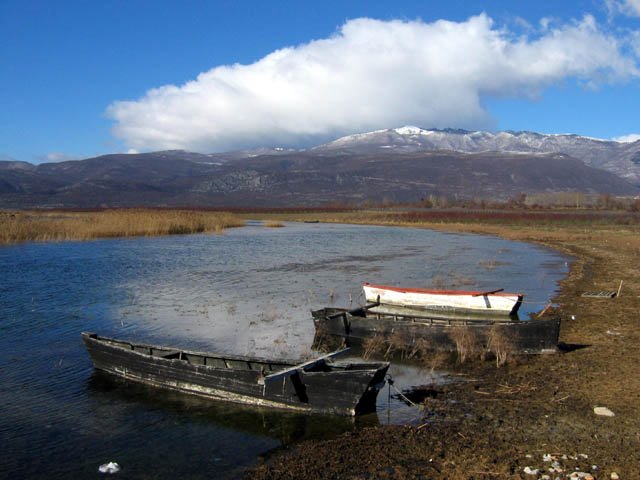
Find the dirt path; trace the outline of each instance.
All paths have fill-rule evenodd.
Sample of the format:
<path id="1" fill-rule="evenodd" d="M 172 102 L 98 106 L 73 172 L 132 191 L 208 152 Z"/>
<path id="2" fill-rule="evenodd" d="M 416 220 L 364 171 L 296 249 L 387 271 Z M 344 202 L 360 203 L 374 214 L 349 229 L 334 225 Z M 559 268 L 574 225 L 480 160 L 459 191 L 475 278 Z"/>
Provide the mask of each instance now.
<path id="1" fill-rule="evenodd" d="M 430 228 L 500 235 L 505 238 L 543 244 L 571 255 L 575 259 L 556 299 L 563 320 L 560 339 L 567 347 L 564 353 L 515 359 L 499 369 L 489 361 L 463 364 L 457 369 L 475 381 L 444 387 L 424 405 L 425 421 L 421 427 L 382 426 L 344 434 L 331 440 L 305 442 L 275 453 L 246 475 L 253 479 L 309 479 L 314 478 L 371 479 L 375 478 L 476 479 L 511 478 L 532 479 L 551 478 L 640 479 L 640 226 L 511 227 L 461 224 L 425 225 Z M 587 291 L 617 290 L 623 279 L 622 296 L 612 299 L 581 297 Z M 607 407 L 616 416 L 602 416 L 594 414 L 594 407 Z"/>

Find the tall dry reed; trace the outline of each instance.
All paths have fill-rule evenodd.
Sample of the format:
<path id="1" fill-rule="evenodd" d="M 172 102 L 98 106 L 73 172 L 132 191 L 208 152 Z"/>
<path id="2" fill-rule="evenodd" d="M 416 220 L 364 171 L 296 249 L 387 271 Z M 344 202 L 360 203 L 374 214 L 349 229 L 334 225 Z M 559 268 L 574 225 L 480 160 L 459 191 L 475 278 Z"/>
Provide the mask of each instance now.
<path id="1" fill-rule="evenodd" d="M 498 325 L 494 325 L 489 332 L 488 337 L 487 347 L 494 355 L 496 359 L 496 366 L 499 367 L 506 363 L 510 354 L 515 351 L 514 343 L 505 330 Z"/>
<path id="2" fill-rule="evenodd" d="M 474 354 L 478 352 L 478 339 L 474 331 L 469 326 L 456 326 L 451 329 L 450 335 L 455 344 L 459 362 L 463 363 Z"/>
<path id="3" fill-rule="evenodd" d="M 84 240 L 100 238 L 164 235 L 198 233 L 220 233 L 226 228 L 235 227 L 244 225 L 244 220 L 230 213 L 183 210 L 117 209 L 94 212 L 0 212 L 0 244 L 8 244 L 32 241 L 51 241 Z"/>

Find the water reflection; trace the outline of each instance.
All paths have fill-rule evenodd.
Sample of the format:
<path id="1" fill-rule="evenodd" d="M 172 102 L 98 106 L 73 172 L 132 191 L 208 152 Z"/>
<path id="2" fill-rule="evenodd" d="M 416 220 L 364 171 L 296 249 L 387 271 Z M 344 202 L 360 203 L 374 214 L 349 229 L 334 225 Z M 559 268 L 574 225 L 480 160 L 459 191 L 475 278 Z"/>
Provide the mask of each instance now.
<path id="1" fill-rule="evenodd" d="M 134 382 L 99 372 L 94 372 L 87 383 L 90 397 L 96 401 L 96 417 L 101 418 L 113 418 L 115 424 L 123 423 L 116 417 L 125 410 L 112 409 L 114 404 L 126 404 L 135 405 L 151 410 L 162 410 L 178 416 L 188 415 L 190 422 L 207 423 L 216 428 L 224 428 L 252 435 L 269 437 L 279 441 L 281 445 L 309 438 L 327 438 L 358 427 L 379 425 L 379 421 L 376 413 L 359 417 L 343 417 L 316 415 L 309 415 L 253 406 L 208 399 L 164 389 L 159 392 L 157 388 Z"/>

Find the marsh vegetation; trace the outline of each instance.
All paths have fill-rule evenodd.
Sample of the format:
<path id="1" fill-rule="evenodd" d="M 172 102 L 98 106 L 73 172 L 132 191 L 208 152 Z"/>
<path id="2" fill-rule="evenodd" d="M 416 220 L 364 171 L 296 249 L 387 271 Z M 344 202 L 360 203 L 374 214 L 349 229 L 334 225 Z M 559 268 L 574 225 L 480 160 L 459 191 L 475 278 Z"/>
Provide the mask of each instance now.
<path id="1" fill-rule="evenodd" d="M 146 236 L 203 233 L 220 233 L 226 228 L 243 226 L 245 221 L 233 213 L 186 210 L 141 209 L 115 209 L 99 211 L 0 211 L 0 244 L 9 244 L 33 241 L 39 242 L 77 240 L 86 240 L 102 238 Z"/>

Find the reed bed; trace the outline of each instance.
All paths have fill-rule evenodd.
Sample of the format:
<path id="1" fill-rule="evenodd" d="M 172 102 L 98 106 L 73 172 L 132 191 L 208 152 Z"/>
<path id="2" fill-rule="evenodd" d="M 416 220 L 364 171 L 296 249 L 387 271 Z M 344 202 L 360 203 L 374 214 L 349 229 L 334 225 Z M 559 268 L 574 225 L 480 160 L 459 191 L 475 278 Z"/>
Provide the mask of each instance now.
<path id="1" fill-rule="evenodd" d="M 426 226 L 454 231 L 467 231 L 475 225 L 482 225 L 484 229 L 507 229 L 511 230 L 515 227 L 542 227 L 553 228 L 605 226 L 626 226 L 637 227 L 640 223 L 640 212 L 617 212 L 590 210 L 520 210 L 494 211 L 453 209 L 443 210 L 413 210 L 388 208 L 390 209 L 361 209 L 307 212 L 303 211 L 272 211 L 256 212 L 252 218 L 258 217 L 264 219 L 306 221 L 310 220 L 329 223 L 370 224 L 417 227 Z"/>
<path id="2" fill-rule="evenodd" d="M 244 226 L 244 220 L 232 213 L 183 210 L 140 209 L 116 209 L 112 210 L 85 212 L 46 212 L 36 211 L 0 212 L 0 244 L 12 244 L 33 241 L 38 242 L 55 241 L 86 240 L 102 238 L 167 235 L 201 233 L 221 233 L 226 228 Z"/>
<path id="3" fill-rule="evenodd" d="M 281 228 L 285 226 L 284 223 L 281 222 L 276 220 L 268 220 L 264 222 L 264 226 L 268 228 Z"/>

